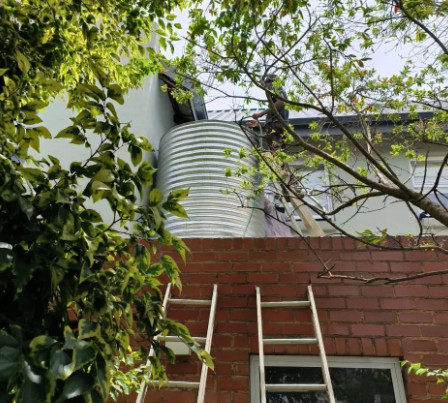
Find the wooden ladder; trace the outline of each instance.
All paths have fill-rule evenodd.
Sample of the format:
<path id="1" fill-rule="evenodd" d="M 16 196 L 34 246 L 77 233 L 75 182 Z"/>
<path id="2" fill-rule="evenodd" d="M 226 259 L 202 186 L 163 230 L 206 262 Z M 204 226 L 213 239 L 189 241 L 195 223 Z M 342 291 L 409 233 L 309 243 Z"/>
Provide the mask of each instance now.
<path id="1" fill-rule="evenodd" d="M 204 349 L 207 353 L 210 353 L 214 327 L 217 302 L 217 283 L 213 286 L 212 300 L 199 300 L 189 299 L 171 298 L 171 284 L 168 284 L 164 297 L 162 308 L 162 313 L 165 318 L 167 312 L 168 304 L 199 306 L 210 306 L 210 312 L 206 337 L 192 337 L 195 341 L 201 344 L 205 344 Z M 204 401 L 208 367 L 203 363 L 202 365 L 200 379 L 198 382 L 186 381 L 169 381 L 161 384 L 162 387 L 166 387 L 188 389 L 198 389 L 197 403 L 203 403 Z M 142 382 L 140 390 L 135 403 L 144 403 L 145 398 L 149 384 L 159 386 L 159 381 L 152 380 L 148 383 Z M 179 337 L 168 335 L 166 336 L 156 336 L 156 340 L 171 341 L 179 341 Z M 146 365 L 149 373 L 151 370 L 151 363 L 149 357 Z M 148 357 L 154 356 L 154 351 L 151 347 Z"/>
<path id="2" fill-rule="evenodd" d="M 261 302 L 260 288 L 256 287 L 257 326 L 258 330 L 259 362 L 260 386 L 260 391 L 261 403 L 266 403 L 266 392 L 297 392 L 320 391 L 326 391 L 330 403 L 335 403 L 335 399 L 331 382 L 330 377 L 318 316 L 311 285 L 307 288 L 308 294 L 308 300 L 304 301 L 295 301 Z M 324 382 L 323 384 L 266 384 L 265 378 L 264 345 L 280 345 L 284 344 L 317 344 L 321 361 L 321 366 Z M 262 312 L 262 308 L 286 308 L 284 307 L 311 308 L 312 320 L 315 337 L 301 338 L 290 338 L 268 339 L 263 339 Z"/>

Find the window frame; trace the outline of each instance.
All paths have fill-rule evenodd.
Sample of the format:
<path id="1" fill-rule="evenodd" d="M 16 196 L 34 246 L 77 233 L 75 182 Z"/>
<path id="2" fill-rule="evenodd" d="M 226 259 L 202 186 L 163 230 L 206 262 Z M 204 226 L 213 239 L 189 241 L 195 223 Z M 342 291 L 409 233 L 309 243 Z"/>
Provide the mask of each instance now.
<path id="1" fill-rule="evenodd" d="M 389 369 L 391 373 L 391 378 L 395 396 L 396 403 L 407 403 L 400 361 L 396 358 L 392 357 L 350 356 L 327 356 L 329 367 L 342 368 L 366 368 Z M 273 366 L 288 367 L 321 367 L 320 356 L 292 356 L 264 355 L 265 367 Z M 260 389 L 259 374 L 259 355 L 252 355 L 250 358 L 250 403 L 260 403 L 260 398 L 259 393 Z"/>
<path id="2" fill-rule="evenodd" d="M 437 164 L 439 168 L 443 160 L 443 156 L 428 156 L 426 161 L 422 161 L 414 160 L 409 161 L 410 167 L 410 173 L 412 177 L 412 181 L 413 189 L 419 192 L 421 191 L 425 192 L 425 190 L 429 190 L 433 185 L 434 181 L 430 182 L 426 182 L 422 188 L 422 183 L 416 183 L 416 172 L 417 166 L 421 164 L 424 168 L 425 162 L 430 163 Z M 448 194 L 448 179 L 444 182 L 439 182 L 438 188 L 446 189 Z M 446 173 L 448 176 L 448 164 L 445 169 L 447 169 Z M 445 193 L 444 191 L 440 193 Z"/>
<path id="3" fill-rule="evenodd" d="M 292 169 L 292 170 L 304 168 L 306 170 L 311 172 L 322 171 L 323 177 L 322 186 L 329 186 L 329 177 L 327 169 L 322 163 L 318 168 L 314 169 L 305 165 L 299 161 L 295 161 L 289 163 Z M 333 199 L 331 193 L 326 193 L 325 195 L 327 203 L 328 211 L 331 211 L 333 208 Z M 302 221 L 299 215 L 295 211 L 292 217 L 287 216 L 287 221 L 291 221 L 293 217 L 298 223 Z M 317 220 L 324 220 L 317 214 L 315 214 L 311 209 L 312 216 Z M 289 205 L 292 211 L 294 208 L 290 202 Z M 334 215 L 328 218 L 333 221 Z"/>

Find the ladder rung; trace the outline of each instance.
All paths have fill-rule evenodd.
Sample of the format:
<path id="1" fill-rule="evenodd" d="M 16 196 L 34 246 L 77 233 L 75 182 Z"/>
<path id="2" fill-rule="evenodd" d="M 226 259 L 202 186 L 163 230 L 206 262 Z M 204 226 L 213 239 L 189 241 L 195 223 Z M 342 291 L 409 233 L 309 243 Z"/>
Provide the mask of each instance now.
<path id="1" fill-rule="evenodd" d="M 282 338 L 280 339 L 263 339 L 263 343 L 267 345 L 278 344 L 278 345 L 285 344 L 316 344 L 317 342 L 317 338 L 293 338 L 285 339 L 287 338 Z"/>
<path id="2" fill-rule="evenodd" d="M 307 301 L 278 301 L 276 302 L 261 302 L 261 307 L 267 308 L 276 307 L 309 307 L 311 302 Z"/>
<path id="3" fill-rule="evenodd" d="M 199 382 L 187 381 L 175 381 L 171 380 L 167 382 L 160 382 L 155 380 L 151 380 L 147 383 L 154 386 L 156 386 L 174 388 L 195 389 L 199 388 Z"/>
<path id="4" fill-rule="evenodd" d="M 176 299 L 178 298 L 171 299 L 171 297 L 168 301 L 172 304 L 192 305 L 197 305 L 210 306 L 211 304 L 211 300 L 204 300 L 184 299 Z"/>
<path id="5" fill-rule="evenodd" d="M 166 336 L 158 336 L 157 339 L 158 340 L 170 342 L 177 342 L 182 341 L 178 336 L 172 335 L 168 335 Z M 201 343 L 205 343 L 206 341 L 206 337 L 200 337 L 194 336 L 196 337 L 192 337 L 196 342 Z"/>
<path id="6" fill-rule="evenodd" d="M 304 391 L 302 392 L 309 391 L 326 391 L 327 389 L 326 384 L 266 384 L 265 389 L 266 387 L 266 392 L 299 392 Z"/>

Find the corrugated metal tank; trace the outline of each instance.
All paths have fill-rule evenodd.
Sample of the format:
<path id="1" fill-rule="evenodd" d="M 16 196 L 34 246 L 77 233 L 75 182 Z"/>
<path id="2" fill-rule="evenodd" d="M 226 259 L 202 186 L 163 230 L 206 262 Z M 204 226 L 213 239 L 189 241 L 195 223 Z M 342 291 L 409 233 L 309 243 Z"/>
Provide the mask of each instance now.
<path id="1" fill-rule="evenodd" d="M 251 144 L 238 125 L 222 121 L 204 120 L 179 125 L 167 132 L 161 139 L 158 162 L 157 186 L 165 195 L 174 189 L 189 188 L 189 196 L 182 203 L 189 216 L 188 220 L 169 215 L 165 227 L 175 235 L 186 237 L 263 237 L 265 233 L 265 223 L 263 211 L 257 208 L 241 207 L 241 201 L 235 193 L 223 194 L 225 190 L 239 189 L 237 193 L 243 193 L 240 187 L 243 177 L 225 177 L 224 170 L 229 167 L 233 171 L 241 166 L 238 160 L 239 150 L 243 147 L 250 149 Z M 248 201 L 250 206 L 263 207 L 262 199 Z M 253 158 L 244 163 L 250 167 L 255 165 L 257 160 Z M 224 148 L 229 148 L 233 151 L 230 157 L 225 157 Z M 247 192 L 244 196 L 244 204 L 247 205 Z"/>

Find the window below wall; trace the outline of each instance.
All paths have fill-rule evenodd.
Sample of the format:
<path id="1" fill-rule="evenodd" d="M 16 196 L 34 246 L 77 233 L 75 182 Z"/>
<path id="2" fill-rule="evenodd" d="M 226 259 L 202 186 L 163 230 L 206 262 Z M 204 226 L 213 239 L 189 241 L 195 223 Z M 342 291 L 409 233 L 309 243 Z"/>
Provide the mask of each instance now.
<path id="1" fill-rule="evenodd" d="M 405 394 L 399 360 L 394 358 L 364 357 L 327 357 L 336 400 L 339 403 L 406 403 Z M 265 375 L 266 383 L 272 384 L 309 383 L 323 383 L 319 356 L 265 356 Z M 267 396 L 267 403 L 323 403 L 327 402 L 326 394 L 322 392 L 269 392 Z M 251 403 L 260 403 L 259 371 L 259 363 L 258 356 L 252 356 L 250 365 L 251 387 Z"/>

